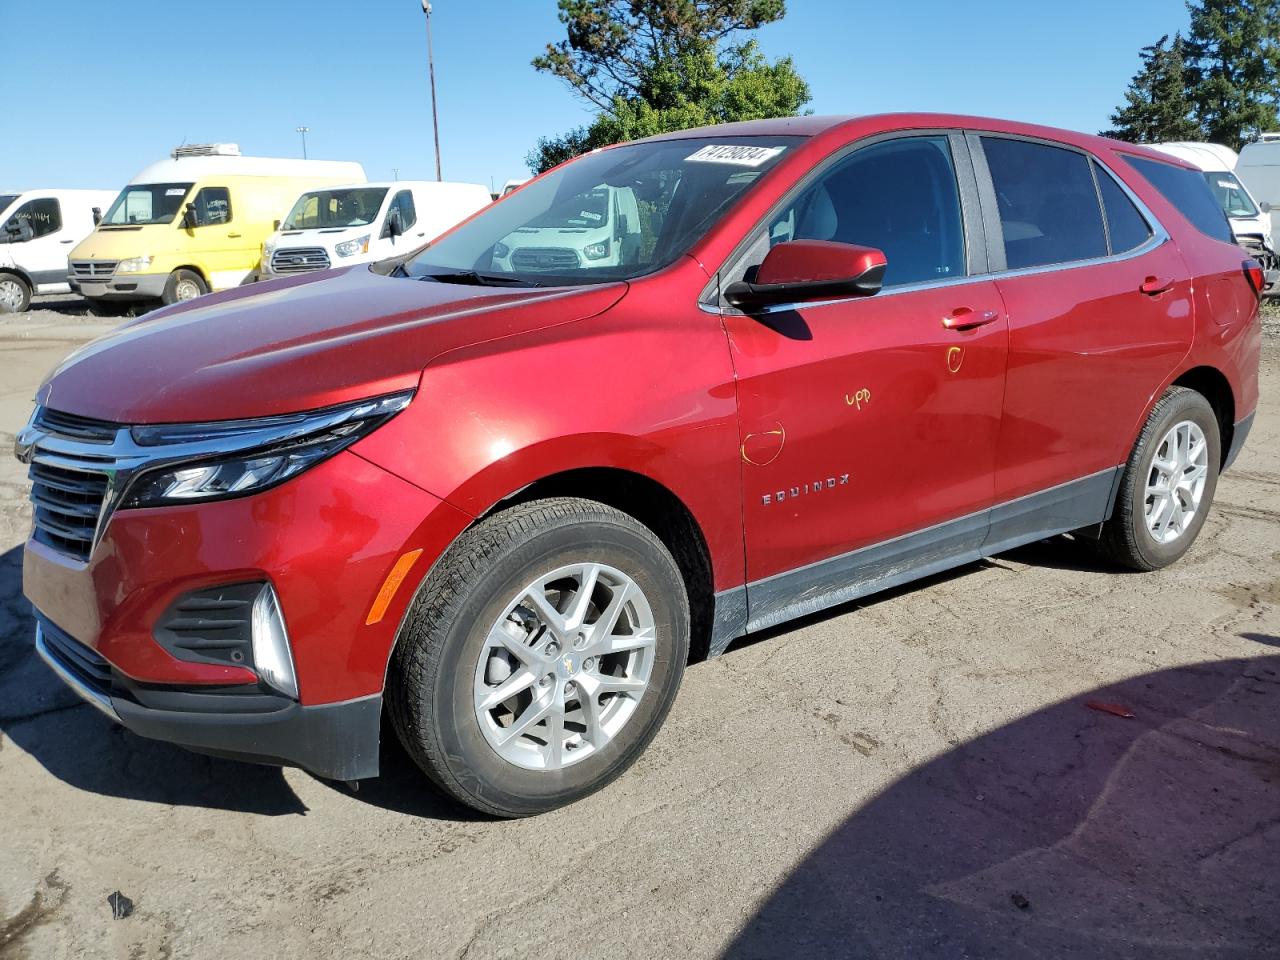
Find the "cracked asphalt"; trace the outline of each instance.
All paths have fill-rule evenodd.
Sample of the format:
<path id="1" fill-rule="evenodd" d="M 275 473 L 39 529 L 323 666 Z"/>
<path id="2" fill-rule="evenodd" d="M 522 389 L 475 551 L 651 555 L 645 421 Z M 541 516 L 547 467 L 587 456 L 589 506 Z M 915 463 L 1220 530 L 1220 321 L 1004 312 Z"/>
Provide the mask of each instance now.
<path id="1" fill-rule="evenodd" d="M 1272 328 L 1265 344 L 1262 405 L 1247 449 L 1224 480 L 1199 542 L 1178 566 L 1150 575 L 1115 573 L 1064 538 L 1036 545 L 736 643 L 722 659 L 690 668 L 670 720 L 636 768 L 600 795 L 543 817 L 514 823 L 480 820 L 436 795 L 396 748 L 386 749 L 387 775 L 353 791 L 300 773 L 206 758 L 123 732 L 65 690 L 31 652 L 32 621 L 21 593 L 21 548 L 30 520 L 23 469 L 6 454 L 40 377 L 75 346 L 109 326 L 65 298 L 0 324 L 0 745 L 0 958 L 319 957 L 1029 957 L 1239 958 L 1280 954 L 1280 342 Z M 106 898 L 118 889 L 135 902 L 133 915 L 115 921 Z"/>

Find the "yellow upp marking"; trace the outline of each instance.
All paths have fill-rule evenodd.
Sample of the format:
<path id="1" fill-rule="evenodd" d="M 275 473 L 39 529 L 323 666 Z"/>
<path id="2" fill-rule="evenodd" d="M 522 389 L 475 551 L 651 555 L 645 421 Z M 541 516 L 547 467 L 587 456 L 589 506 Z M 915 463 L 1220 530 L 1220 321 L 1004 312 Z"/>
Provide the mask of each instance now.
<path id="1" fill-rule="evenodd" d="M 860 411 L 864 403 L 869 403 L 872 394 L 868 388 L 861 388 L 851 395 L 846 393 L 844 398 L 847 405 L 854 405 Z"/>

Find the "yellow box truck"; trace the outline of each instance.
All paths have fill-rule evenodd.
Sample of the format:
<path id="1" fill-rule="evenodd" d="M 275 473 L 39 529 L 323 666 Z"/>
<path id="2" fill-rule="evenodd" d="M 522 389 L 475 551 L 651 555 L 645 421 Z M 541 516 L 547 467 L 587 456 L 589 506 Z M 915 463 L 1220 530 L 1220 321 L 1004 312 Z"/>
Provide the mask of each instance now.
<path id="1" fill-rule="evenodd" d="M 242 156 L 236 144 L 180 146 L 169 158 L 147 166 L 125 186 L 91 235 L 73 249 L 68 259 L 71 287 L 93 302 L 162 300 L 165 304 L 187 300 L 207 292 L 231 288 L 251 280 L 258 269 L 262 245 L 300 193 L 308 189 L 366 181 L 360 163 Z"/>

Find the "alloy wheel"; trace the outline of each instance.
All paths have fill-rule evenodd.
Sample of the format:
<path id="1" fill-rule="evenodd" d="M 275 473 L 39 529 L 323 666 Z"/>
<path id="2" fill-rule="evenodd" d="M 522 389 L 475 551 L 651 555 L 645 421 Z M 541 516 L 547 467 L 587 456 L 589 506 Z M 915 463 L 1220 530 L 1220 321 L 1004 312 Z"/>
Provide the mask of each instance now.
<path id="1" fill-rule="evenodd" d="M 1163 437 L 1156 449 L 1147 480 L 1145 504 L 1145 519 L 1148 532 L 1158 544 L 1169 544 L 1176 540 L 1188 529 L 1200 508 L 1208 473 L 1208 443 L 1200 426 L 1193 421 L 1185 420 L 1174 425 Z"/>
<path id="2" fill-rule="evenodd" d="M 497 754 L 518 767 L 536 770 L 558 770 L 581 761 L 605 748 L 633 716 L 649 685 L 656 649 L 655 617 L 642 590 L 632 578 L 610 566 L 596 562 L 563 566 L 529 583 L 507 605 L 488 633 L 474 673 L 474 708 L 483 735 Z"/>

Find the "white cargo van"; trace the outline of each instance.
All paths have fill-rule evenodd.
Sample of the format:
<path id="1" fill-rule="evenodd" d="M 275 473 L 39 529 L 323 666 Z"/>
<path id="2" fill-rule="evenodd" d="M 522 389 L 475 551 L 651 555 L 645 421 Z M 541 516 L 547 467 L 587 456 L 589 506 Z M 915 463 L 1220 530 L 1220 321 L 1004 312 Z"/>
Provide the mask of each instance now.
<path id="1" fill-rule="evenodd" d="M 1240 153 L 1236 171 L 1241 180 L 1270 216 L 1273 236 L 1280 237 L 1280 132 L 1262 133 L 1259 140 L 1244 147 Z"/>
<path id="2" fill-rule="evenodd" d="M 1235 173 L 1238 161 L 1236 152 L 1223 145 L 1197 142 L 1173 142 L 1162 144 L 1152 144 L 1151 148 L 1187 162 L 1200 169 L 1227 217 L 1238 242 L 1243 237 L 1262 237 L 1271 247 L 1272 223 L 1248 188 Z"/>
<path id="3" fill-rule="evenodd" d="M 430 241 L 492 201 L 487 187 L 479 184 L 427 181 L 396 181 L 332 187 L 301 193 L 287 215 L 263 245 L 260 278 L 269 278 L 375 261 L 408 252 Z"/>
<path id="4" fill-rule="evenodd" d="M 68 253 L 89 234 L 115 197 L 114 191 L 59 189 L 43 189 L 0 194 L 0 314 L 26 311 L 32 295 L 69 292 L 68 273 Z"/>
<path id="5" fill-rule="evenodd" d="M 635 262 L 641 236 L 638 205 L 632 187 L 614 187 L 605 185 L 595 188 L 549 208 L 545 213 L 507 236 L 493 250 L 494 265 L 505 271 L 526 272 L 554 272 L 587 264 L 597 267 L 609 267 Z"/>

